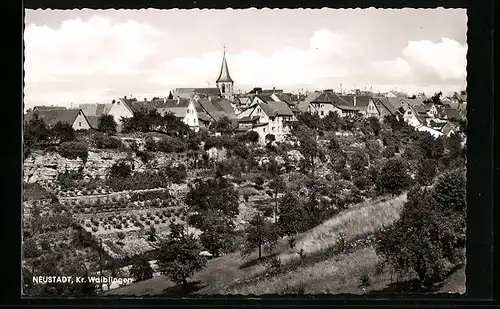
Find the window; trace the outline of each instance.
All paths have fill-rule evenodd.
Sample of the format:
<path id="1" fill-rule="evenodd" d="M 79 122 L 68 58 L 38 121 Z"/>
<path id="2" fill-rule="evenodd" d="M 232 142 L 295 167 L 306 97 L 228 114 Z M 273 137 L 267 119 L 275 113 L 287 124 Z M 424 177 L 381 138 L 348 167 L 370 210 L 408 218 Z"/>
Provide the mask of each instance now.
<path id="1" fill-rule="evenodd" d="M 264 134 L 266 132 L 266 128 L 264 128 L 263 130 Z"/>
<path id="2" fill-rule="evenodd" d="M 224 93 L 225 93 L 225 84 L 222 84 L 221 88 L 221 92 Z"/>
<path id="3" fill-rule="evenodd" d="M 79 127 L 83 126 L 82 125 L 80 121 L 79 123 Z"/>
<path id="4" fill-rule="evenodd" d="M 275 131 L 275 127 L 273 125 L 272 129 L 273 133 Z"/>
<path id="5" fill-rule="evenodd" d="M 321 111 L 320 114 L 322 117 L 324 115 L 324 111 Z"/>

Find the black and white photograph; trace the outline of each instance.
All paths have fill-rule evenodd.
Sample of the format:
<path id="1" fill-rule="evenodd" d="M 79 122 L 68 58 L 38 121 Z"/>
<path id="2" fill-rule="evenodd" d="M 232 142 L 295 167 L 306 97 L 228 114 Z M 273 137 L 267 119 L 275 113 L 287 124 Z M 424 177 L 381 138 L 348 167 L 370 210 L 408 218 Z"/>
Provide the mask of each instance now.
<path id="1" fill-rule="evenodd" d="M 466 9 L 259 9 L 25 10 L 23 37 L 24 43 L 22 233 L 22 297 L 114 297 L 242 295 L 329 295 L 464 294 L 466 290 L 467 15 Z"/>

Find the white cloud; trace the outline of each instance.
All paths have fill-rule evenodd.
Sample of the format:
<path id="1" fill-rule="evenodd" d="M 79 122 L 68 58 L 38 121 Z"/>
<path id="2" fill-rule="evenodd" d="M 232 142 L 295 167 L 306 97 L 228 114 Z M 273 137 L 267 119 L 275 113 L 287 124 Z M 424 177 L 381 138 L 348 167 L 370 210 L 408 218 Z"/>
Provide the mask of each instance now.
<path id="1" fill-rule="evenodd" d="M 410 63 L 414 66 L 424 70 L 436 72 L 441 79 L 456 79 L 465 78 L 466 74 L 466 61 L 467 47 L 451 39 L 443 38 L 441 42 L 435 43 L 428 41 L 410 41 L 403 53 Z"/>
<path id="2" fill-rule="evenodd" d="M 96 16 L 88 20 L 74 19 L 65 21 L 57 29 L 31 24 L 25 29 L 25 101 L 27 106 L 38 104 L 57 104 L 108 101 L 117 96 L 133 94 L 140 97 L 163 96 L 173 87 L 213 86 L 220 70 L 222 51 L 195 53 L 204 48 L 175 38 L 175 32 L 167 33 L 148 24 L 131 21 L 117 23 L 108 18 Z M 397 59 L 372 62 L 366 61 L 366 56 L 374 47 L 345 34 L 324 29 L 320 29 L 311 34 L 309 45 L 301 49 L 293 47 L 284 47 L 267 54 L 248 49 L 240 52 L 227 52 L 228 65 L 237 88 L 253 85 L 266 87 L 275 86 L 292 89 L 308 87 L 312 89 L 331 88 L 343 81 L 346 88 L 350 84 L 379 86 L 398 85 L 408 88 L 422 89 L 434 85 L 438 87 L 449 87 L 453 84 L 457 89 L 465 85 L 465 58 L 467 47 L 449 39 L 436 43 L 429 41 L 410 41 Z M 189 49 L 191 56 L 171 58 L 169 52 L 177 45 Z M 259 46 L 252 41 L 248 46 Z"/>

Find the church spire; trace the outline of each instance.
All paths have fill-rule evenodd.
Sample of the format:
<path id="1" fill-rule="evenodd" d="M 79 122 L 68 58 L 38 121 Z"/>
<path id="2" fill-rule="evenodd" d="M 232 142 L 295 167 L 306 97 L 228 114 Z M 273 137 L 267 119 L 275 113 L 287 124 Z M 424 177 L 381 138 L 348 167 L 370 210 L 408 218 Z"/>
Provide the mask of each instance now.
<path id="1" fill-rule="evenodd" d="M 228 67 L 225 54 L 225 50 L 226 48 L 224 44 L 224 50 L 222 64 L 221 70 L 218 78 L 215 83 L 226 82 L 234 83 L 230 76 Z"/>

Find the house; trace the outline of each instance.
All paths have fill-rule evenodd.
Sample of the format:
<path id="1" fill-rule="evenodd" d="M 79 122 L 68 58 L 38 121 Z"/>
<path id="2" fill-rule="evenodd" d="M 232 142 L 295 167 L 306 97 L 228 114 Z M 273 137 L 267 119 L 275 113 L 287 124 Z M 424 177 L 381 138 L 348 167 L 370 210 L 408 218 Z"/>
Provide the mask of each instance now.
<path id="1" fill-rule="evenodd" d="M 300 97 L 297 105 L 297 109 L 302 113 L 310 111 L 309 110 L 309 106 L 310 102 L 314 100 L 321 95 L 321 92 L 319 91 L 315 91 L 313 92 L 309 92 L 304 99 L 305 100 L 300 100 Z"/>
<path id="2" fill-rule="evenodd" d="M 426 114 L 425 110 L 423 107 L 419 106 L 413 106 L 409 105 L 405 110 L 403 116 L 403 120 L 411 126 L 416 128 L 417 127 L 424 125 L 428 124 L 427 123 L 425 119 L 422 115 L 422 110 L 424 114 Z"/>
<path id="3" fill-rule="evenodd" d="M 441 113 L 441 118 L 444 119 L 451 121 L 457 121 L 462 119 L 462 117 L 457 109 L 447 107 L 443 107 Z"/>
<path id="4" fill-rule="evenodd" d="M 443 133 L 437 130 L 427 126 L 423 125 L 422 125 L 415 128 L 417 131 L 426 132 L 430 133 L 434 138 L 439 138 L 437 137 L 443 136 Z"/>
<path id="5" fill-rule="evenodd" d="M 432 118 L 437 118 L 438 116 L 438 111 L 435 105 L 436 104 L 430 103 L 426 103 L 425 102 L 424 107 L 428 116 Z"/>
<path id="6" fill-rule="evenodd" d="M 214 99 L 210 98 L 206 99 L 195 100 L 195 105 L 196 109 L 206 115 L 207 119 L 210 123 L 218 121 L 222 118 L 226 117 L 231 120 L 236 119 L 236 114 L 232 104 L 229 100 L 224 98 Z"/>
<path id="7" fill-rule="evenodd" d="M 35 106 L 33 109 L 33 111 L 37 111 L 54 110 L 66 110 L 67 108 L 63 106 Z"/>
<path id="8" fill-rule="evenodd" d="M 122 118 L 132 118 L 134 114 L 134 113 L 129 104 L 131 100 L 125 97 L 123 98 L 118 98 L 117 100 L 113 100 L 112 103 L 111 107 L 108 112 L 109 115 L 113 116 L 114 119 L 117 124 L 117 130 L 120 131 L 122 126 Z"/>
<path id="9" fill-rule="evenodd" d="M 239 128 L 240 131 L 254 131 L 258 133 L 260 138 L 260 142 L 264 144 L 266 135 L 270 134 L 274 135 L 277 141 L 283 141 L 288 134 L 290 133 L 292 124 L 294 120 L 294 113 L 289 107 L 287 103 L 279 101 L 277 102 L 274 101 L 270 102 L 257 102 L 251 105 L 248 109 L 237 115 Z"/>
<path id="10" fill-rule="evenodd" d="M 79 107 L 84 113 L 91 126 L 93 129 L 97 129 L 98 125 L 99 118 L 100 116 L 108 114 L 108 113 L 112 106 L 112 104 L 102 104 L 97 103 L 93 104 L 80 104 Z"/>
<path id="11" fill-rule="evenodd" d="M 448 122 L 442 127 L 441 132 L 442 134 L 448 137 L 452 134 L 458 132 L 459 132 L 459 130 L 458 126 L 450 122 Z"/>
<path id="12" fill-rule="evenodd" d="M 320 118 L 324 118 L 331 112 L 335 112 L 341 117 L 353 116 L 359 112 L 359 109 L 356 107 L 351 105 L 337 94 L 332 91 L 328 90 L 320 94 L 317 98 L 310 102 L 309 109 L 309 113 L 317 113 Z"/>
<path id="13" fill-rule="evenodd" d="M 372 97 L 372 100 L 367 108 L 367 116 L 374 116 L 380 118 L 378 119 L 382 119 L 385 117 L 389 115 L 399 116 L 401 113 L 391 102 L 389 98 L 385 97 Z"/>
<path id="14" fill-rule="evenodd" d="M 92 129 L 85 115 L 81 109 L 51 109 L 47 110 L 33 109 L 35 110 L 26 117 L 29 118 L 36 114 L 40 118 L 44 120 L 48 127 L 52 127 L 59 122 L 71 125 L 74 130 L 85 130 Z"/>
<path id="15" fill-rule="evenodd" d="M 191 99 L 198 99 L 211 97 L 215 98 L 219 98 L 221 96 L 219 88 L 215 87 L 211 87 L 213 88 L 177 88 L 172 91 L 172 95 L 174 99 L 175 99 L 179 98 L 188 100 Z"/>
<path id="16" fill-rule="evenodd" d="M 129 118 L 133 117 L 134 113 L 141 111 L 147 112 L 151 110 L 156 110 L 159 114 L 164 115 L 168 113 L 172 113 L 178 118 L 179 118 L 194 131 L 198 131 L 200 126 L 200 125 L 196 109 L 192 100 L 188 100 L 179 98 L 175 99 L 157 99 L 149 101 L 139 101 L 122 98 L 114 102 L 108 114 L 112 115 L 119 126 L 119 130 L 121 130 L 121 118 Z"/>
<path id="17" fill-rule="evenodd" d="M 341 95 L 340 97 L 350 104 L 349 105 L 356 107 L 363 116 L 367 116 L 367 110 L 370 103 L 372 99 L 370 95 Z"/>

